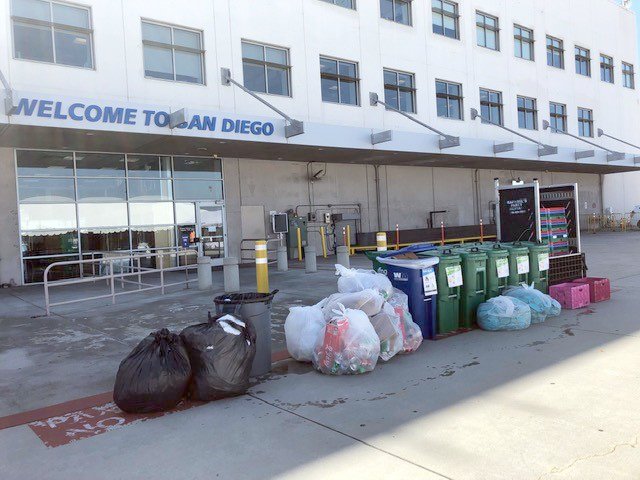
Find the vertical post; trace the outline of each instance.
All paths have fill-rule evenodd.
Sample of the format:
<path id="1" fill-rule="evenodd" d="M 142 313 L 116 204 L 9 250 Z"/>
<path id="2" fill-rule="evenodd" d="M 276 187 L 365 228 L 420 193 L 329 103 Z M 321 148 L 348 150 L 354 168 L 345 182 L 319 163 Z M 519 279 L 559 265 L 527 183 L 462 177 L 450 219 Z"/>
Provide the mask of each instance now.
<path id="1" fill-rule="evenodd" d="M 396 224 L 396 250 L 399 250 L 400 248 L 400 237 L 399 226 L 400 225 Z"/>
<path id="2" fill-rule="evenodd" d="M 346 232 L 346 228 L 344 226 L 342 230 L 343 242 L 343 246 L 347 246 Z"/>
<path id="3" fill-rule="evenodd" d="M 301 231 L 300 227 L 297 227 L 296 231 L 297 237 L 298 261 L 302 261 L 303 257 L 302 252 L 302 244 Z M 263 293 L 267 293 L 269 292 L 265 292 Z"/>
<path id="4" fill-rule="evenodd" d="M 445 230 L 444 223 L 445 222 L 441 221 L 441 246 L 444 246 L 445 242 Z"/>
<path id="5" fill-rule="evenodd" d="M 483 243 L 484 241 L 484 232 L 483 219 L 480 219 L 480 242 Z"/>
<path id="6" fill-rule="evenodd" d="M 323 258 L 327 258 L 327 250 L 326 241 L 325 230 L 324 226 L 320 226 L 321 241 L 323 256 Z"/>
<path id="7" fill-rule="evenodd" d="M 317 272 L 317 266 L 316 251 L 315 246 L 311 245 L 307 245 L 305 248 L 305 269 L 306 273 L 313 273 Z"/>
<path id="8" fill-rule="evenodd" d="M 288 271 L 288 254 L 286 246 L 279 245 L 277 248 L 277 270 L 285 272 Z"/>
<path id="9" fill-rule="evenodd" d="M 224 289 L 226 293 L 235 293 L 240 291 L 239 270 L 238 259 L 234 257 L 226 257 L 223 261 L 223 267 Z M 280 248 L 284 248 L 285 257 L 286 259 L 286 247 L 277 247 Z"/>
<path id="10" fill-rule="evenodd" d="M 141 282 L 141 276 L 140 257 L 137 257 L 137 269 L 138 273 L 137 278 L 138 276 L 138 289 L 139 291 L 142 287 Z M 161 262 L 160 262 L 162 266 L 162 257 L 160 257 Z"/>
<path id="11" fill-rule="evenodd" d="M 160 278 L 161 294 L 163 295 L 165 294 L 164 277 L 164 262 L 161 262 L 160 267 Z M 179 252 L 176 258 L 178 263 L 179 263 Z"/>
<path id="12" fill-rule="evenodd" d="M 378 232 L 376 235 L 377 251 L 387 251 L 387 237 L 386 232 Z"/>
<path id="13" fill-rule="evenodd" d="M 112 299 L 112 304 L 115 304 L 115 284 L 114 273 L 113 262 L 113 258 L 109 259 L 110 265 L 110 288 Z"/>
<path id="14" fill-rule="evenodd" d="M 46 315 L 50 317 L 50 300 L 49 296 L 48 277 L 48 270 L 45 270 L 44 279 L 44 287 L 45 303 Z"/>
<path id="15" fill-rule="evenodd" d="M 351 247 L 351 233 L 350 226 L 348 223 L 346 226 L 346 237 L 347 241 L 346 244 L 348 248 L 349 254 L 350 255 L 352 254 Z"/>
<path id="16" fill-rule="evenodd" d="M 347 268 L 350 268 L 350 259 L 348 251 L 346 246 L 337 246 L 336 249 L 337 259 L 337 263 Z"/>
<path id="17" fill-rule="evenodd" d="M 266 240 L 259 240 L 255 242 L 255 255 L 256 273 L 257 293 L 269 293 L 268 263 L 267 254 L 267 244 Z M 300 230 L 298 227 L 298 239 L 300 239 Z M 298 244 L 299 251 L 301 247 L 300 241 Z"/>

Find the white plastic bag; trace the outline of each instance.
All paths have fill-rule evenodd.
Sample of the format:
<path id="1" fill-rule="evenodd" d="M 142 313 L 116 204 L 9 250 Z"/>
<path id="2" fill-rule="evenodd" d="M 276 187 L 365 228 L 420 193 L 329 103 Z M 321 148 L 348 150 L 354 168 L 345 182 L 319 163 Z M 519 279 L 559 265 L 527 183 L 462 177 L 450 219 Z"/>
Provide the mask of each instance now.
<path id="1" fill-rule="evenodd" d="M 299 306 L 291 307 L 289 314 L 285 321 L 284 327 L 287 349 L 291 356 L 296 360 L 304 362 L 311 362 L 313 358 L 313 352 L 321 331 L 324 327 L 326 323 L 322 310 L 317 304 L 313 306 Z"/>
<path id="2" fill-rule="evenodd" d="M 377 290 L 371 289 L 364 290 L 351 293 L 339 293 L 331 295 L 323 304 L 322 310 L 326 321 L 328 321 L 335 316 L 335 311 L 340 304 L 349 309 L 354 309 L 363 311 L 366 315 L 370 317 L 379 313 L 384 302 L 384 298 Z"/>
<path id="3" fill-rule="evenodd" d="M 384 275 L 371 270 L 353 269 L 349 269 L 341 265 L 335 264 L 336 274 L 340 276 L 338 280 L 338 291 L 341 293 L 351 293 L 361 291 L 367 289 L 375 289 L 382 295 L 384 299 L 388 299 L 393 294 L 393 288 L 389 279 Z"/>
<path id="4" fill-rule="evenodd" d="M 375 368 L 380 351 L 380 340 L 367 316 L 361 310 L 345 309 L 343 305 L 339 305 L 333 318 L 321 331 L 313 356 L 313 366 L 322 373 L 333 375 L 358 374 L 371 371 Z"/>
<path id="5" fill-rule="evenodd" d="M 385 302 L 381 311 L 370 318 L 371 323 L 380 339 L 380 357 L 383 361 L 387 361 L 397 354 L 403 351 L 403 331 L 401 325 L 401 320 L 400 316 L 390 304 Z"/>
<path id="6" fill-rule="evenodd" d="M 420 327 L 414 322 L 408 307 L 408 296 L 399 289 L 393 288 L 393 294 L 388 302 L 400 317 L 403 337 L 403 351 L 399 353 L 409 353 L 418 349 L 423 341 L 423 336 Z"/>
<path id="7" fill-rule="evenodd" d="M 477 320 L 478 324 L 483 330 L 494 331 L 500 331 L 519 330 L 528 328 L 531 323 L 531 309 L 529 305 L 515 297 L 503 296 L 500 296 L 490 299 L 486 302 L 479 305 L 477 312 Z"/>

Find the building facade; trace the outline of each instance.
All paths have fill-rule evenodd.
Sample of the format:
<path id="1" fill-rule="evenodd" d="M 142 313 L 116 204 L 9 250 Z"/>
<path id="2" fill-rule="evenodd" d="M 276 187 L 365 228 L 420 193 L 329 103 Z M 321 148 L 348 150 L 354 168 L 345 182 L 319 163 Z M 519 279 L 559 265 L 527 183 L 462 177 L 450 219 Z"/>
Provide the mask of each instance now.
<path id="1" fill-rule="evenodd" d="M 0 70 L 3 74 L 4 106 L 0 120 L 0 283 L 21 284 L 41 281 L 44 268 L 52 262 L 80 259 L 107 252 L 139 251 L 180 247 L 186 233 L 194 229 L 207 240 L 207 254 L 217 259 L 226 255 L 241 256 L 242 242 L 270 235 L 269 212 L 311 213 L 309 231 L 327 213 L 348 213 L 358 231 L 425 228 L 436 212 L 447 225 L 468 225 L 492 221 L 494 177 L 506 182 L 537 179 L 544 184 L 579 182 L 582 214 L 601 213 L 604 189 L 610 174 L 637 170 L 633 149 L 609 137 L 598 137 L 598 130 L 631 143 L 640 144 L 635 15 L 612 1 L 480 0 L 194 0 L 180 6 L 166 0 L 114 2 L 100 1 L 0 0 Z M 268 102 L 272 109 L 243 90 L 241 86 Z M 70 267 L 58 276 L 78 274 Z"/>

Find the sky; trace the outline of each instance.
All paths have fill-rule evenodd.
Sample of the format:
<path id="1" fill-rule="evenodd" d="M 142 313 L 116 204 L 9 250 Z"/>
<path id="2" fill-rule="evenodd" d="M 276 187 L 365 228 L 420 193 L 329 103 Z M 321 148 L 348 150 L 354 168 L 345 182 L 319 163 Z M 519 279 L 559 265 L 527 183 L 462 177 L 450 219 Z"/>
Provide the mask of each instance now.
<path id="1" fill-rule="evenodd" d="M 636 15 L 637 24 L 638 36 L 638 42 L 640 46 L 640 0 L 636 0 L 632 5 L 632 8 Z"/>

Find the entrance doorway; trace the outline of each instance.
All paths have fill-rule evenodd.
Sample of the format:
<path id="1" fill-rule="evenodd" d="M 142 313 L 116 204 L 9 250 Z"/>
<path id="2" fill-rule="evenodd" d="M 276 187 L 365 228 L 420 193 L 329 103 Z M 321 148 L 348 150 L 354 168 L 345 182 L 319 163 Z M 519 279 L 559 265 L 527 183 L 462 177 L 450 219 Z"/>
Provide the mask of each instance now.
<path id="1" fill-rule="evenodd" d="M 200 238 L 203 254 L 210 257 L 213 265 L 221 265 L 226 254 L 226 246 L 225 219 L 224 204 L 221 202 L 192 202 L 186 203 L 182 202 L 180 205 L 183 221 L 177 227 L 177 231 L 178 239 L 181 245 L 186 248 L 199 248 L 190 243 L 190 237 Z"/>

